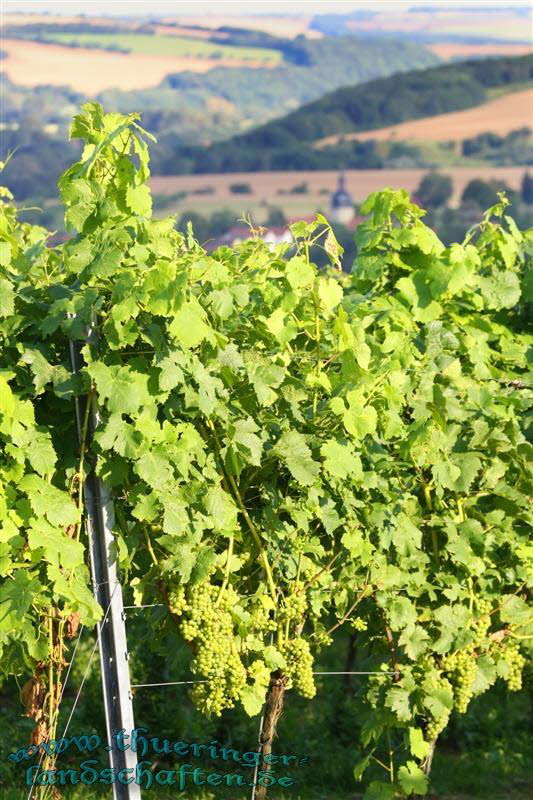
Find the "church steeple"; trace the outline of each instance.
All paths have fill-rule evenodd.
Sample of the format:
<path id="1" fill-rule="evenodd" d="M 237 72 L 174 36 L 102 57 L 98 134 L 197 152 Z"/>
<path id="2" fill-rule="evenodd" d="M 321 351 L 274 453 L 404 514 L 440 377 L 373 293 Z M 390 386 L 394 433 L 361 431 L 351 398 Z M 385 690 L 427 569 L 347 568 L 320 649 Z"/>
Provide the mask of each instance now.
<path id="1" fill-rule="evenodd" d="M 344 224 L 349 223 L 355 216 L 354 202 L 345 185 L 345 174 L 339 173 L 338 184 L 337 190 L 331 195 L 331 216 L 334 220 Z"/>

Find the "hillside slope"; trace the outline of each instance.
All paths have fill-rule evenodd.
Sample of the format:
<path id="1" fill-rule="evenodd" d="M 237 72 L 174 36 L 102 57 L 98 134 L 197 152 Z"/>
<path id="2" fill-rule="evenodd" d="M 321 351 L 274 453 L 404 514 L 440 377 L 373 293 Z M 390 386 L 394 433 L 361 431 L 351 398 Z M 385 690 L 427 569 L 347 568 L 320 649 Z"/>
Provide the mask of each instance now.
<path id="1" fill-rule="evenodd" d="M 441 65 L 428 69 L 420 69 L 370 81 L 363 85 L 340 88 L 276 121 L 261 127 L 240 139 L 267 145 L 282 134 L 298 141 L 312 141 L 330 135 L 375 129 L 407 120 L 431 116 L 481 105 L 487 98 L 487 89 L 512 83 L 526 82 L 533 78 L 533 54 L 517 57 L 494 58 Z"/>
<path id="2" fill-rule="evenodd" d="M 169 75 L 159 86 L 132 91 L 106 90 L 97 97 L 105 109 L 127 113 L 143 110 L 143 124 L 159 138 L 152 150 L 155 172 L 171 174 L 182 171 L 196 171 L 206 152 L 205 145 L 226 139 L 249 128 L 280 116 L 336 87 L 412 68 L 413 64 L 423 67 L 438 63 L 437 57 L 422 46 L 406 42 L 364 42 L 352 36 L 310 41 L 298 37 L 291 43 L 291 57 L 306 64 L 287 63 L 275 68 L 218 67 L 203 74 L 177 71 L 176 63 L 168 68 Z M 16 46 L 44 48 L 48 57 L 56 49 L 67 51 L 68 59 L 53 65 L 36 59 L 28 74 L 33 88 L 18 85 L 3 77 L 2 118 L 11 127 L 1 133 L 0 160 L 16 147 L 16 155 L 5 168 L 2 178 L 19 200 L 54 195 L 57 178 L 74 156 L 65 149 L 64 139 L 74 103 L 79 105 L 84 98 L 64 85 L 41 86 L 43 73 L 48 83 L 54 84 L 51 68 L 56 70 L 55 81 L 76 83 L 75 69 L 85 67 L 85 80 L 119 84 L 122 79 L 131 87 L 151 76 L 135 69 L 135 59 L 164 59 L 145 55 L 106 52 L 102 50 L 85 51 L 19 40 Z M 184 149 L 191 146 L 195 153 L 192 165 Z M 10 75 L 10 57 L 1 62 L 4 69 Z M 99 58 L 105 59 L 106 66 L 102 73 L 98 68 Z M 285 52 L 289 44 L 280 39 Z M 57 134 L 48 134 L 52 126 Z"/>
<path id="3" fill-rule="evenodd" d="M 489 131 L 494 134 L 505 135 L 522 127 L 533 119 L 533 88 L 528 88 L 503 95 L 473 108 L 408 121 L 374 130 L 330 136 L 315 142 L 315 146 L 320 147 L 335 145 L 341 140 L 348 141 L 358 140 L 363 141 L 411 140 L 434 141 L 462 140 Z"/>
<path id="4" fill-rule="evenodd" d="M 325 93 L 343 86 L 360 84 L 373 79 L 413 69 L 430 67 L 440 63 L 439 59 L 426 48 L 417 44 L 389 40 L 385 43 L 377 41 L 365 41 L 351 35 L 333 39 L 309 40 L 298 38 L 292 44 L 294 50 L 298 49 L 299 63 L 284 63 L 275 67 L 217 67 L 203 74 L 190 71 L 176 71 L 168 76 L 159 87 L 143 92 L 122 92 L 110 90 L 100 94 L 99 99 L 104 106 L 126 113 L 139 108 L 162 111 L 167 115 L 174 114 L 178 108 L 182 114 L 192 109 L 208 110 L 214 101 L 224 101 L 230 111 L 220 125 L 198 125 L 190 137 L 191 142 L 228 138 L 228 123 L 233 125 L 233 131 L 237 132 L 285 115 L 304 104 L 322 97 Z M 164 121 L 160 129 L 168 130 L 168 124 Z M 182 135 L 184 131 L 175 129 Z"/>
<path id="5" fill-rule="evenodd" d="M 157 171 L 161 174 L 192 172 L 222 172 L 334 168 L 340 166 L 338 155 L 330 148 L 330 152 L 319 153 L 313 149 L 313 143 L 326 137 L 374 130 L 399 123 L 479 106 L 488 100 L 488 89 L 529 82 L 533 77 L 533 54 L 514 58 L 509 57 L 475 60 L 400 73 L 355 86 L 348 86 L 335 90 L 287 115 L 226 141 L 215 143 L 210 148 L 188 147 L 172 138 L 161 141 L 155 164 Z M 354 142 L 355 162 L 350 152 L 350 161 L 344 167 L 363 165 L 368 168 L 381 165 L 374 160 L 371 142 Z"/>

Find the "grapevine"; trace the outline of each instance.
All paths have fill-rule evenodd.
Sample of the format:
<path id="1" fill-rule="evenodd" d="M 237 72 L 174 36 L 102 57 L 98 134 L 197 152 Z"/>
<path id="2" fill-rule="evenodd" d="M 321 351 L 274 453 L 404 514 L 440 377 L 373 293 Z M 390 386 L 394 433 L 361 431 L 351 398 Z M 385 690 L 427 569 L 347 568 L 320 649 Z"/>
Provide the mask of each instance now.
<path id="1" fill-rule="evenodd" d="M 195 683 L 191 699 L 204 714 L 216 716 L 229 707 L 263 719 L 262 754 L 269 755 L 286 692 L 314 698 L 317 660 L 343 627 L 356 632 L 357 647 L 369 653 L 369 677 L 358 696 L 377 723 L 368 726 L 360 775 L 390 759 L 388 778 L 399 796 L 427 791 L 432 748 L 454 712 L 467 713 L 472 698 L 500 679 L 516 691 L 529 667 L 533 626 L 530 597 L 533 574 L 528 540 L 530 480 L 524 418 L 531 396 L 526 377 L 529 234 L 519 231 L 507 214 L 504 196 L 460 242 L 446 248 L 423 222 L 423 212 L 402 189 L 373 193 L 361 209 L 368 218 L 356 231 L 357 258 L 351 275 L 339 273 L 336 259 L 322 272 L 308 258 L 313 245 L 335 254 L 331 228 L 324 217 L 290 226 L 295 241 L 270 249 L 253 230 L 245 243 L 208 254 L 193 237 L 176 232 L 174 219 L 153 219 L 149 187 L 149 136 L 135 115 L 105 114 L 98 104 L 89 102 L 73 120 L 70 136 L 83 140 L 83 155 L 59 180 L 69 240 L 48 247 L 48 231 L 22 223 L 9 196 L 2 203 L 0 278 L 0 438 L 2 602 L 5 613 L 0 621 L 2 674 L 23 677 L 23 703 L 36 722 L 35 737 L 50 737 L 57 722 L 63 672 L 77 624 L 92 626 L 100 614 L 89 587 L 82 486 L 91 464 L 115 496 L 121 575 L 136 604 L 168 602 L 167 632 L 187 643 Z M 97 401 L 100 420 L 90 447 L 77 441 L 74 403 Z M 75 379 L 70 372 L 69 343 L 81 341 L 84 367 Z M 98 332 L 98 341 L 84 339 L 89 324 Z"/>

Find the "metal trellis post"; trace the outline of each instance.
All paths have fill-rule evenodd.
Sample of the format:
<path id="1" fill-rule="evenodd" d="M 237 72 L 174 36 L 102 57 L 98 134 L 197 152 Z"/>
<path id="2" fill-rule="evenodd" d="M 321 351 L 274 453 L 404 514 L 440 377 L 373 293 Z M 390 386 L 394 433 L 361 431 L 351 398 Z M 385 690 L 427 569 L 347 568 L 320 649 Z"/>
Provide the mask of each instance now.
<path id="1" fill-rule="evenodd" d="M 97 477 L 92 463 L 92 468 L 84 483 L 84 490 L 92 583 L 95 597 L 104 613 L 108 609 L 107 617 L 98 623 L 97 628 L 110 765 L 117 777 L 122 770 L 130 770 L 122 775 L 124 783 L 115 778 L 113 785 L 113 800 L 141 800 L 140 784 L 135 783 L 137 757 L 130 747 L 124 750 L 119 748 L 113 734 L 123 729 L 128 736 L 135 727 L 134 723 L 122 589 L 117 575 L 116 546 L 112 532 L 114 520 L 114 509 L 111 496 L 101 480 Z M 79 437 L 81 442 L 85 416 L 88 413 L 85 442 L 90 442 L 99 419 L 96 405 L 90 396 L 84 401 L 92 404 L 88 410 L 79 398 L 76 402 L 76 412 Z M 82 343 L 70 341 L 70 350 L 73 373 L 78 373 L 84 364 L 81 352 Z M 88 330 L 88 341 L 91 341 L 92 331 Z M 124 782 L 131 779 L 131 783 Z"/>

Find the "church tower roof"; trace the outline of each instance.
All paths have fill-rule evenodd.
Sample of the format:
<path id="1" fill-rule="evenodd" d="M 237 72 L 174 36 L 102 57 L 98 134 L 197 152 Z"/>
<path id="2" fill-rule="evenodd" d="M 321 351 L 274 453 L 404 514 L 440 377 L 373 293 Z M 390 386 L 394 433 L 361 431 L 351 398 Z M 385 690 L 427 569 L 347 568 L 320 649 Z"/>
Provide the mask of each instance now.
<path id="1" fill-rule="evenodd" d="M 354 203 L 351 196 L 345 187 L 345 177 L 342 173 L 339 177 L 338 186 L 337 190 L 331 195 L 331 207 L 333 210 L 343 208 L 353 208 Z"/>

